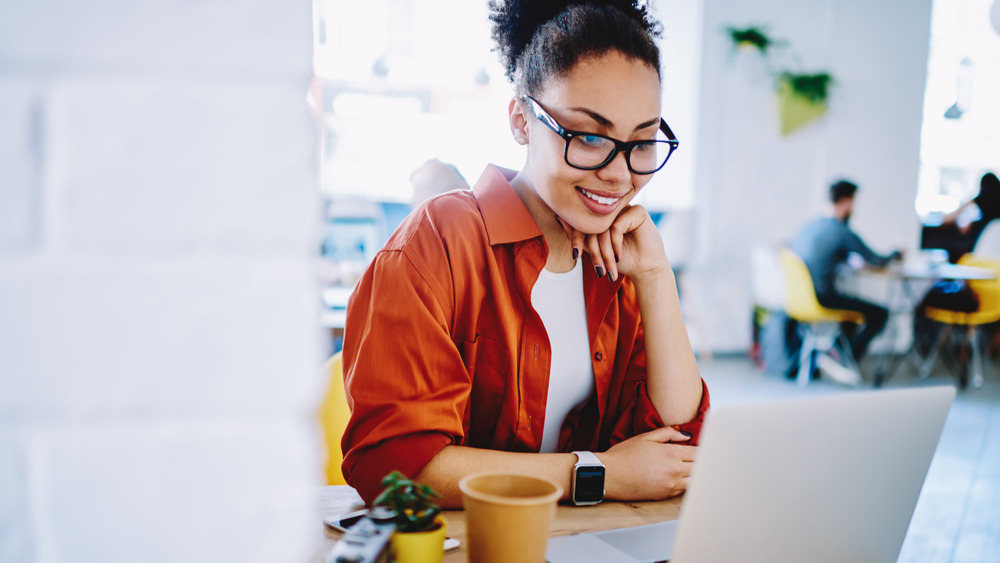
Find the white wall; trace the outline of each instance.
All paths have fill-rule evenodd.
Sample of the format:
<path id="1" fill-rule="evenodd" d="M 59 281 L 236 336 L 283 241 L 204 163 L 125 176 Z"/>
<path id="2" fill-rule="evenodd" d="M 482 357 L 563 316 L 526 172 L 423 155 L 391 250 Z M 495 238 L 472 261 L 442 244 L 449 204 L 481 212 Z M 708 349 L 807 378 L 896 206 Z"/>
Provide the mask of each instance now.
<path id="1" fill-rule="evenodd" d="M 17 0 L 0 3 L 0 562 L 301 561 L 313 554 L 316 535 L 314 484 L 321 480 L 319 448 L 311 416 L 319 391 L 319 355 L 312 256 L 318 215 L 313 169 L 314 140 L 305 102 L 311 62 L 311 16 L 308 2 L 214 0 L 210 2 Z"/>
<path id="2" fill-rule="evenodd" d="M 695 188 L 694 178 L 699 132 L 698 121 L 699 91 L 701 71 L 702 17 L 704 0 L 658 0 L 653 3 L 654 15 L 663 25 L 660 47 L 662 83 L 662 115 L 680 142 L 679 148 L 671 157 L 669 164 L 654 175 L 635 200 L 652 211 L 675 210 L 689 210 L 694 204 L 693 196 Z"/>
<path id="3" fill-rule="evenodd" d="M 842 176 L 860 184 L 852 226 L 876 251 L 916 247 L 918 230 L 913 204 L 917 185 L 920 125 L 927 64 L 931 0 L 827 0 L 819 1 L 767 0 L 749 3 L 736 0 L 705 0 L 699 139 L 695 200 L 700 220 L 698 262 L 690 267 L 684 289 L 696 315 L 688 321 L 698 328 L 692 331 L 695 348 L 722 351 L 746 350 L 750 340 L 750 310 L 749 253 L 754 244 L 779 244 L 791 239 L 807 220 L 825 211 L 827 185 Z M 828 70 L 835 78 L 828 115 L 785 138 L 780 136 L 773 83 L 756 52 L 732 52 L 724 27 L 766 24 L 772 37 L 785 39 L 801 64 L 792 69 L 805 72 Z"/>

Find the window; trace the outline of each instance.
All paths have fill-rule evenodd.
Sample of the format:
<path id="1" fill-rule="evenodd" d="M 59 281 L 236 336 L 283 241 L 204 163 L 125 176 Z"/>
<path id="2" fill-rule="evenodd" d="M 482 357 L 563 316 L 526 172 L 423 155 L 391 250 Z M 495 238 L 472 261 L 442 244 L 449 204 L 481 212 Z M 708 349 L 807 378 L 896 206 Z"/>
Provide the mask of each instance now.
<path id="1" fill-rule="evenodd" d="M 523 164 L 524 149 L 512 141 L 507 121 L 507 103 L 513 94 L 492 48 L 486 0 L 372 0 L 364 3 L 351 0 L 315 0 L 315 72 L 321 84 L 321 190 L 331 198 L 361 197 L 370 199 L 407 202 L 413 193 L 408 180 L 411 171 L 433 157 L 455 165 L 468 181 L 474 182 L 488 163 L 517 169 Z M 701 1 L 672 0 L 653 3 L 653 11 L 664 26 L 663 62 L 664 84 L 670 85 L 664 92 L 664 115 L 681 141 L 681 149 L 642 194 L 642 202 L 654 210 L 692 206 L 693 179 L 701 36 Z"/>
<path id="2" fill-rule="evenodd" d="M 921 141 L 921 164 L 916 205 L 917 214 L 926 221 L 931 214 L 948 213 L 978 193 L 980 178 L 986 171 L 1000 167 L 1000 90 L 1000 36 L 990 23 L 989 15 L 994 0 L 938 0 L 933 3 L 930 48 Z"/>

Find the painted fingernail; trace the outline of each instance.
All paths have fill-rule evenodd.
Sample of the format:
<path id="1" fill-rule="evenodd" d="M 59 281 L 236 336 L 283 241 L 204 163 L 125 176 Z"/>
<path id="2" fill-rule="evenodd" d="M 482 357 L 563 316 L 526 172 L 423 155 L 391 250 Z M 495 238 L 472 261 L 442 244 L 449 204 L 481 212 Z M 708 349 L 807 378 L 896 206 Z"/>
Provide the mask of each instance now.
<path id="1" fill-rule="evenodd" d="M 689 438 L 692 437 L 692 434 L 688 432 L 682 430 L 678 430 L 679 433 Z"/>
<path id="2" fill-rule="evenodd" d="M 605 273 L 602 267 L 598 266 L 595 267 L 597 275 L 600 278 L 604 277 Z"/>
<path id="3" fill-rule="evenodd" d="M 614 278 L 611 271 L 609 270 L 607 273 L 607 277 L 609 281 L 614 281 Z"/>
<path id="4" fill-rule="evenodd" d="M 619 257 L 616 252 L 614 255 L 615 261 L 617 264 L 619 261 Z"/>
<path id="5" fill-rule="evenodd" d="M 577 247 L 573 247 L 573 259 L 575 260 L 579 258 L 579 250 Z"/>

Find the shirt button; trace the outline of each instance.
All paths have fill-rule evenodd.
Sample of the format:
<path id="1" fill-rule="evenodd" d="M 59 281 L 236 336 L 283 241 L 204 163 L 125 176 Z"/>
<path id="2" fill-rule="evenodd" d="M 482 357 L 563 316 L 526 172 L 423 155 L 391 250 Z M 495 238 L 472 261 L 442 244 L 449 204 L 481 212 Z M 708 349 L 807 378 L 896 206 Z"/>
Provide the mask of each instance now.
<path id="1" fill-rule="evenodd" d="M 604 360 L 603 359 L 603 355 L 602 352 L 596 352 L 594 358 L 595 356 L 595 360 L 600 361 Z"/>

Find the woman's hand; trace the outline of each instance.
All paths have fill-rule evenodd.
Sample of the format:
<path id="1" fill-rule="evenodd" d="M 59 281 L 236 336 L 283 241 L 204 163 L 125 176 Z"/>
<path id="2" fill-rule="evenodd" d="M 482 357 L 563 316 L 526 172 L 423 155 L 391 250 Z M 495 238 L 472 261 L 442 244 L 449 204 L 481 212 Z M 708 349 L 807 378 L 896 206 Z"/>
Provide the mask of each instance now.
<path id="1" fill-rule="evenodd" d="M 616 280 L 621 273 L 627 275 L 635 280 L 648 275 L 656 275 L 662 273 L 670 268 L 659 233 L 649 215 L 642 206 L 629 205 L 615 219 L 608 231 L 596 234 L 586 234 L 576 230 L 565 221 L 559 220 L 574 249 L 589 253 L 599 276 L 607 275 L 610 280 Z"/>
<path id="2" fill-rule="evenodd" d="M 663 427 L 628 439 L 597 455 L 606 468 L 605 490 L 608 498 L 620 500 L 658 500 L 677 496 L 686 490 L 697 451 L 697 447 L 683 444 L 690 436 L 671 427 Z"/>

